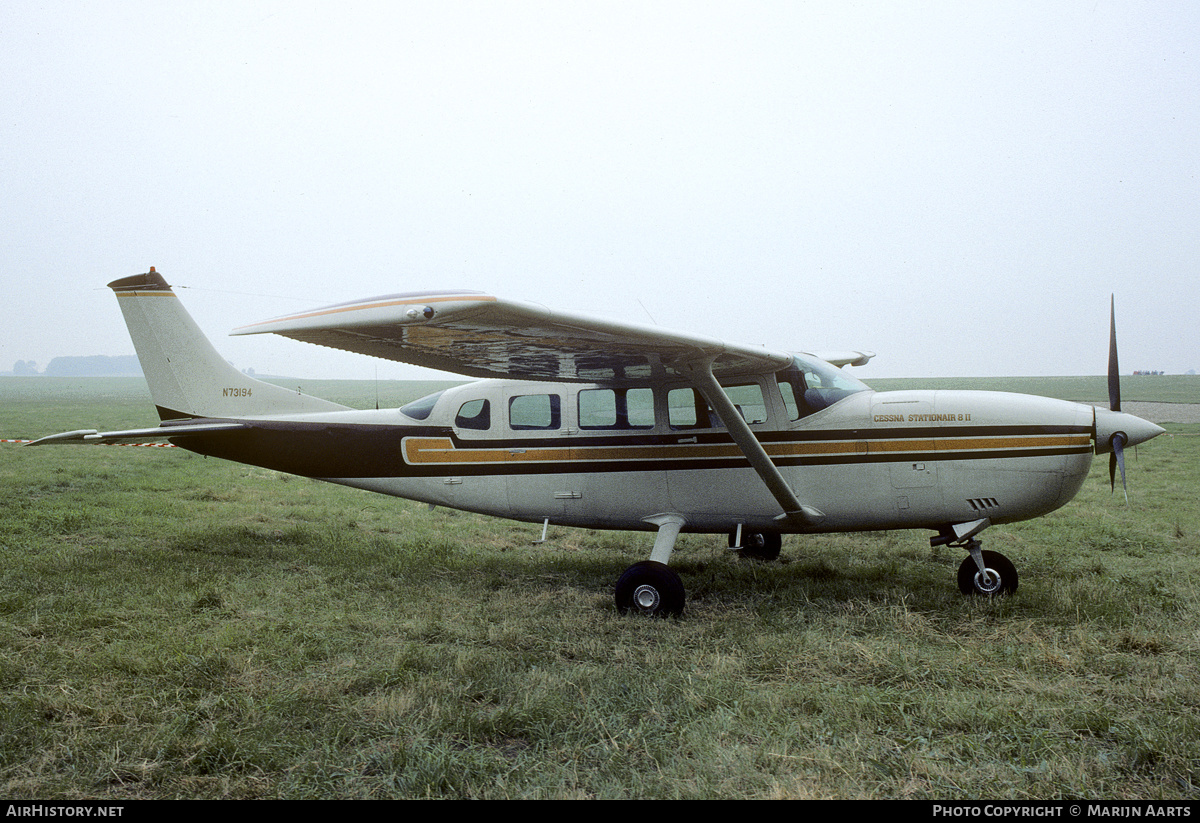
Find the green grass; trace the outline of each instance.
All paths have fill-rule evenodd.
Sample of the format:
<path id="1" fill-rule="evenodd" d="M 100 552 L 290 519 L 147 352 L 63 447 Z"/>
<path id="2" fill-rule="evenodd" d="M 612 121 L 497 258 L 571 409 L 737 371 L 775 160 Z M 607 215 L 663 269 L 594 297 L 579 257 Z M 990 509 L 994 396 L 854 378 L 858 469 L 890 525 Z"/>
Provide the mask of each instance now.
<path id="1" fill-rule="evenodd" d="M 0 446 L 0 794 L 10 798 L 857 798 L 1200 798 L 1200 530 L 1197 426 L 1169 426 L 1169 433 L 1129 454 L 1130 505 L 1111 493 L 1102 460 L 1075 502 L 1045 518 L 986 531 L 985 545 L 1013 557 L 1022 575 L 1017 596 L 994 602 L 962 599 L 954 583 L 958 552 L 931 549 L 923 531 L 786 538 L 780 564 L 738 562 L 712 537 L 685 535 L 673 561 L 689 590 L 688 610 L 679 621 L 620 617 L 612 605 L 612 584 L 623 569 L 649 552 L 648 535 L 551 529 L 549 543 L 533 546 L 540 528 L 416 505 L 167 449 Z M 155 422 L 140 382 L 41 383 L 37 397 L 8 379 L 0 381 L 0 436 L 26 438 L 69 428 L 139 426 Z M 373 406 L 373 383 L 305 390 Z M 393 406 L 432 389 L 391 384 L 382 403 Z"/>

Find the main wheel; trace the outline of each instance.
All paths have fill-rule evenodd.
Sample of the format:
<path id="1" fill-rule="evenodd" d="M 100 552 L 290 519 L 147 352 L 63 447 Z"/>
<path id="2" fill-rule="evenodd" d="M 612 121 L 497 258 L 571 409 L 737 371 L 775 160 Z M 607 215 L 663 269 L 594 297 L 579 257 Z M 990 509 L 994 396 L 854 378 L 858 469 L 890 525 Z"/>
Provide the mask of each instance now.
<path id="1" fill-rule="evenodd" d="M 766 561 L 772 561 L 778 559 L 781 550 L 782 536 L 776 532 L 764 532 L 748 530 L 743 530 L 740 553 L 744 557 Z M 736 548 L 737 534 L 736 528 L 730 532 L 728 540 L 730 548 Z"/>
<path id="2" fill-rule="evenodd" d="M 684 586 L 677 573 L 664 564 L 653 561 L 645 561 L 633 565 L 623 573 L 616 584 L 615 593 L 616 607 L 622 612 L 664 617 L 681 615 L 685 600 Z"/>
<path id="3" fill-rule="evenodd" d="M 982 551 L 982 558 L 988 574 L 981 573 L 972 557 L 967 557 L 960 566 L 957 577 L 960 590 L 965 595 L 995 596 L 1015 593 L 1018 583 L 1018 576 L 1015 567 L 1008 558 L 998 552 Z"/>

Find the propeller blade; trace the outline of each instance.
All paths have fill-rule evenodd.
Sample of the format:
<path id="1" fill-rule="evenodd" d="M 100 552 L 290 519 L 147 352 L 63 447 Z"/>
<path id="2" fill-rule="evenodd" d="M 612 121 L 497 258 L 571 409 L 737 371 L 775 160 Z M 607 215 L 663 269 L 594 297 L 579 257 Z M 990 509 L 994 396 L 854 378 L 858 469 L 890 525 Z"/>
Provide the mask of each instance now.
<path id="1" fill-rule="evenodd" d="M 1110 342 L 1108 368 L 1108 387 L 1110 407 L 1111 411 L 1120 411 L 1121 400 L 1120 395 L 1120 384 L 1117 347 L 1115 317 L 1115 295 L 1111 298 L 1110 315 Z"/>
<path id="2" fill-rule="evenodd" d="M 1125 436 L 1121 433 L 1116 433 L 1111 440 L 1112 451 L 1109 468 L 1110 484 L 1115 492 L 1115 477 L 1117 468 L 1119 468 L 1126 502 L 1129 503 L 1126 476 L 1124 454 Z"/>

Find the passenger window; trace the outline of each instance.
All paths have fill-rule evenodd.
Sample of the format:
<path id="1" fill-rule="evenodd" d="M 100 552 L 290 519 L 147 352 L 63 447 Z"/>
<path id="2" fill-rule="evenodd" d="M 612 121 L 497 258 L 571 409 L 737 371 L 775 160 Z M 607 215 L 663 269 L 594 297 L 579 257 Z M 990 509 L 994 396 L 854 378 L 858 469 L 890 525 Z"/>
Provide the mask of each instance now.
<path id="1" fill-rule="evenodd" d="M 671 428 L 723 428 L 724 424 L 700 393 L 688 387 L 671 390 L 668 394 L 668 408 Z M 767 419 L 766 405 L 761 387 L 757 384 L 736 385 L 722 388 L 746 423 L 753 424 L 765 423 Z"/>
<path id="2" fill-rule="evenodd" d="M 627 422 L 630 428 L 653 428 L 655 424 L 654 403 L 653 389 L 647 388 L 633 388 L 625 391 L 626 413 Z"/>
<path id="3" fill-rule="evenodd" d="M 615 429 L 652 428 L 654 423 L 653 390 L 648 388 L 628 389 L 591 389 L 581 390 L 578 397 L 579 424 L 581 429 Z"/>
<path id="4" fill-rule="evenodd" d="M 558 395 L 526 395 L 511 398 L 509 402 L 509 423 L 512 430 L 551 430 L 560 428 L 561 422 L 560 399 Z"/>
<path id="5" fill-rule="evenodd" d="M 490 428 L 490 404 L 488 400 L 478 399 L 466 403 L 461 406 L 455 419 L 455 426 L 465 429 L 480 430 L 486 430 Z"/>
<path id="6" fill-rule="evenodd" d="M 733 403 L 745 421 L 751 424 L 765 423 L 767 419 L 766 407 L 761 388 L 757 383 L 724 387 L 725 393 Z"/>
<path id="7" fill-rule="evenodd" d="M 710 428 L 709 413 L 707 404 L 699 393 L 690 388 L 678 388 L 671 390 L 668 394 L 668 410 L 670 426 L 675 429 L 688 428 Z"/>
<path id="8" fill-rule="evenodd" d="M 610 389 L 581 390 L 578 397 L 579 428 L 594 429 L 615 428 L 617 424 L 617 396 L 615 391 Z"/>

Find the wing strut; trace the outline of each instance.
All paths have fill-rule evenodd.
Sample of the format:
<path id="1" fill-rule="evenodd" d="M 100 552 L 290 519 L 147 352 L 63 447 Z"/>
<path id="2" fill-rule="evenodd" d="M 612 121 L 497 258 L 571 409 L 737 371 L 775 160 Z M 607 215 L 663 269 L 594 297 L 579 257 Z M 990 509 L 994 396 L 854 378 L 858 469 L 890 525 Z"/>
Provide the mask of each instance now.
<path id="1" fill-rule="evenodd" d="M 713 358 L 704 360 L 673 364 L 673 368 L 682 373 L 705 398 L 720 418 L 733 439 L 785 512 L 780 519 L 786 519 L 807 527 L 814 526 L 824 518 L 824 514 L 814 508 L 801 503 L 750 428 L 720 385 L 712 371 Z"/>

